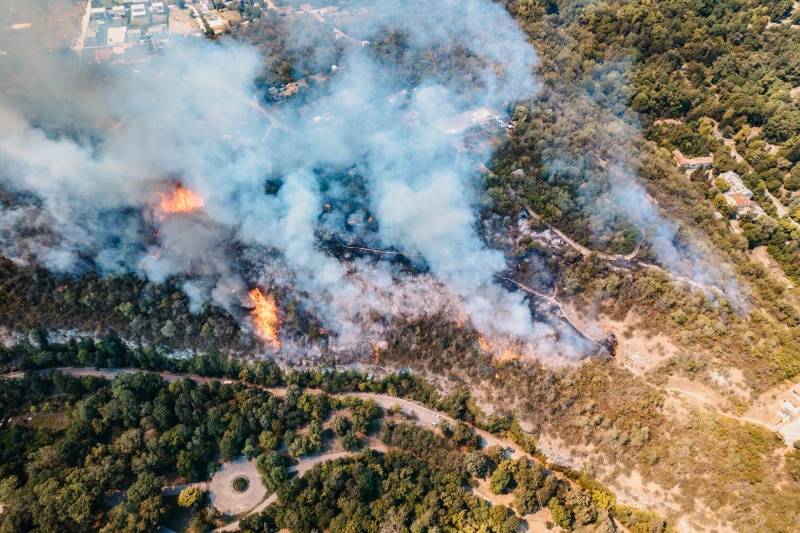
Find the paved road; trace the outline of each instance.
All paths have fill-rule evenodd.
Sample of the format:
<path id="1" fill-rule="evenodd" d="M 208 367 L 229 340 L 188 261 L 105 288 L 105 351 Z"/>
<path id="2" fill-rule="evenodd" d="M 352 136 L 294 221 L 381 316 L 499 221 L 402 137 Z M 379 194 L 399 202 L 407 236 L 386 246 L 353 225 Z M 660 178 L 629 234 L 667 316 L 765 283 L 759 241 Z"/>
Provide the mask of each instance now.
<path id="1" fill-rule="evenodd" d="M 301 477 L 316 464 L 322 462 L 355 455 L 355 452 L 339 452 L 299 459 L 299 464 L 288 468 L 289 472 L 297 472 L 299 477 Z M 250 511 L 248 515 L 260 513 L 277 501 L 277 494 L 273 493 Z M 239 529 L 239 521 L 237 521 L 214 530 L 214 532 L 235 531 Z M 385 446 L 376 446 L 371 448 L 380 451 L 386 451 Z M 260 481 L 256 481 L 260 487 Z"/>
<path id="2" fill-rule="evenodd" d="M 340 396 L 354 396 L 364 399 L 371 399 L 384 409 L 389 409 L 399 404 L 405 414 L 414 411 L 418 423 L 432 427 L 445 420 L 454 425 L 456 420 L 444 414 L 412 401 L 391 396 L 360 392 L 339 393 Z M 474 432 L 480 436 L 484 447 L 498 445 L 506 449 L 506 457 L 513 459 L 525 457 L 532 461 L 542 463 L 539 459 L 518 449 L 516 444 L 509 440 L 502 439 L 475 427 Z M 54 369 L 66 375 L 77 377 L 91 375 L 113 380 L 119 375 L 140 372 L 140 369 L 105 369 L 62 367 Z M 319 462 L 354 455 L 350 452 L 340 452 L 301 459 L 298 465 L 289 468 L 290 473 L 296 471 L 301 476 Z M 158 373 L 168 382 L 176 381 L 187 377 L 199 383 L 207 382 L 215 378 L 207 378 L 184 374 Z M 271 494 L 248 514 L 259 513 L 277 500 L 277 495 Z M 284 395 L 286 389 L 282 387 L 259 387 L 278 396 Z M 236 531 L 238 527 L 238 521 L 214 530 L 215 532 Z M 557 471 L 551 473 L 572 485 L 577 484 Z M 23 377 L 24 373 L 15 373 L 0 377 L 13 378 Z M 371 448 L 380 451 L 386 451 L 386 446 L 378 445 Z M 324 391 L 316 389 L 306 389 L 309 393 L 320 394 Z M 621 524 L 617 524 L 619 531 L 628 532 Z M 480 497 L 492 501 L 489 497 L 475 493 Z M 232 382 L 236 380 L 219 380 L 223 382 Z"/>

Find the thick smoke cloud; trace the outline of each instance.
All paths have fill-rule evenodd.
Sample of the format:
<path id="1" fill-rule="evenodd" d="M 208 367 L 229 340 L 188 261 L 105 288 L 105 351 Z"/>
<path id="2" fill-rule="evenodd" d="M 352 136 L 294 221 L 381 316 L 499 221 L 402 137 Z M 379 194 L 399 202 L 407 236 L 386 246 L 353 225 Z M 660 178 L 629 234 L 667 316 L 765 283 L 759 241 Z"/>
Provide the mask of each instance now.
<path id="1" fill-rule="evenodd" d="M 78 272 L 94 266 L 105 273 L 136 270 L 157 283 L 175 275 L 185 276 L 184 288 L 196 310 L 207 300 L 231 309 L 248 304 L 245 294 L 251 283 L 290 286 L 308 310 L 319 316 L 343 346 L 357 345 L 364 334 L 363 316 L 372 308 L 382 313 L 413 313 L 409 301 L 431 312 L 466 313 L 474 326 L 486 334 L 511 335 L 536 345 L 551 333 L 550 326 L 534 323 L 525 299 L 496 285 L 493 275 L 505 268 L 502 253 L 485 248 L 475 229 L 476 154 L 458 156 L 463 134 L 445 131 L 442 125 L 455 115 L 481 107 L 498 108 L 536 93 L 536 53 L 505 11 L 487 0 L 417 2 L 409 0 L 376 5 L 371 22 L 359 31 L 360 39 L 389 29 L 403 35 L 402 64 L 454 49 L 459 60 L 438 65 L 435 75 L 411 79 L 398 76 L 381 52 L 348 37 L 344 58 L 330 81 L 330 90 L 308 106 L 259 107 L 253 81 L 263 63 L 256 50 L 229 40 L 214 43 L 203 39 L 173 40 L 165 52 L 134 65 L 108 67 L 79 63 L 61 54 L 30 54 L 22 61 L 12 53 L 0 59 L 0 72 L 16 89 L 0 97 L 0 177 L 5 188 L 19 199 L 2 210 L 2 253 L 18 260 L 36 259 L 55 271 Z M 411 281 L 382 261 L 342 261 L 323 247 L 323 238 L 400 251 L 431 274 Z M 160 194 L 171 195 L 177 182 L 203 196 L 201 212 L 166 214 L 159 208 Z M 256 278 L 245 268 L 242 257 L 261 258 Z M 436 295 L 438 284 L 450 294 L 443 300 Z M 264 192 L 267 180 L 276 183 L 277 191 Z"/>

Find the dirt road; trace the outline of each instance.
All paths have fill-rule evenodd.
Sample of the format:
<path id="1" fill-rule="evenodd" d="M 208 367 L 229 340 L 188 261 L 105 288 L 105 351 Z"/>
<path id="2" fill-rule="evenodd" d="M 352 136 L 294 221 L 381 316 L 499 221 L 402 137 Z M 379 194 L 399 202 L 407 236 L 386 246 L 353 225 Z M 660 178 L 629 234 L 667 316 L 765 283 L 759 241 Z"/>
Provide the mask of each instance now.
<path id="1" fill-rule="evenodd" d="M 76 45 L 72 48 L 79 54 L 77 55 L 82 56 L 82 52 L 84 47 L 85 39 L 88 31 L 88 27 L 90 20 L 92 2 L 91 0 L 87 0 L 86 10 L 81 22 L 81 35 L 77 40 Z"/>
<path id="2" fill-rule="evenodd" d="M 555 233 L 564 241 L 581 254 L 586 257 L 593 255 L 601 259 L 609 261 L 621 261 L 619 260 L 629 261 L 633 260 L 639 253 L 641 245 L 641 240 L 630 254 L 622 255 L 616 255 L 608 254 L 591 250 L 581 245 L 574 241 L 565 234 L 550 224 L 530 208 L 526 202 L 521 202 L 525 209 L 531 217 L 544 223 L 549 229 Z"/>

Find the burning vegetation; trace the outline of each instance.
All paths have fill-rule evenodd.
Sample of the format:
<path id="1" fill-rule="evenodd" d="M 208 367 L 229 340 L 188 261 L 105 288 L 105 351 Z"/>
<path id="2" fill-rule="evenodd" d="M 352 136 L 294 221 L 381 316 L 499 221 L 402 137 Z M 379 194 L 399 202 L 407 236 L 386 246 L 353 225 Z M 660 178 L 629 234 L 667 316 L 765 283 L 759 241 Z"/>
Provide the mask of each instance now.
<path id="1" fill-rule="evenodd" d="M 515 345 L 514 339 L 510 337 L 501 339 L 498 343 L 497 339 L 493 342 L 488 340 L 482 333 L 478 333 L 477 340 L 480 350 L 492 356 L 495 361 L 500 362 L 512 360 L 518 360 L 522 358 L 519 347 Z"/>
<path id="2" fill-rule="evenodd" d="M 259 335 L 266 341 L 274 347 L 276 351 L 280 348 L 279 334 L 280 322 L 277 306 L 272 296 L 263 294 L 257 287 L 248 293 L 254 307 L 251 313 L 254 322 Z"/>
<path id="3" fill-rule="evenodd" d="M 160 209 L 166 213 L 181 213 L 190 212 L 201 209 L 204 205 L 203 198 L 196 192 L 186 189 L 182 185 L 178 185 L 171 195 L 160 193 L 161 198 Z"/>

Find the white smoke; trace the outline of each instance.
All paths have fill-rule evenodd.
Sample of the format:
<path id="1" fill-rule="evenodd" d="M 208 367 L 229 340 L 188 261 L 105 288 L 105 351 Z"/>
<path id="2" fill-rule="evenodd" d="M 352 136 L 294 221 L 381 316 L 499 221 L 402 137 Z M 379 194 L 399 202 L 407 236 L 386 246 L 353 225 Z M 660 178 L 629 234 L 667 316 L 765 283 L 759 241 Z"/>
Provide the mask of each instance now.
<path id="1" fill-rule="evenodd" d="M 157 282 L 180 275 L 194 311 L 210 300 L 229 309 L 249 303 L 242 298 L 253 279 L 245 277 L 240 259 L 251 247 L 279 257 L 279 265 L 265 263 L 258 282 L 287 287 L 344 342 L 356 342 L 365 327 L 359 317 L 372 307 L 382 313 L 410 313 L 409 301 L 438 313 L 446 305 L 434 298 L 412 298 L 414 283 L 380 261 L 344 262 L 325 250 L 320 236 L 344 232 L 351 205 L 374 217 L 374 224 L 351 235 L 375 248 L 390 248 L 412 256 L 436 281 L 467 314 L 475 327 L 488 334 L 509 334 L 534 343 L 552 333 L 549 325 L 534 323 L 522 293 L 510 293 L 496 284 L 493 275 L 506 267 L 502 254 L 485 247 L 476 231 L 476 171 L 469 165 L 453 165 L 463 134 L 448 134 L 436 125 L 456 114 L 483 106 L 498 108 L 536 93 L 536 53 L 505 10 L 487 0 L 469 0 L 462 2 L 405 0 L 375 7 L 374 24 L 359 33 L 377 35 L 384 26 L 405 34 L 405 60 L 414 60 L 422 51 L 458 49 L 461 57 L 418 80 L 396 79 L 379 54 L 350 41 L 328 92 L 306 109 L 292 103 L 268 108 L 257 105 L 253 82 L 263 62 L 256 49 L 230 41 L 173 40 L 164 52 L 134 66 L 89 66 L 59 57 L 34 56 L 25 64 L 4 58 L 0 70 L 24 86 L 28 77 L 38 85 L 23 98 L 0 97 L 0 181 L 9 192 L 36 200 L 8 205 L 0 215 L 7 229 L 0 240 L 3 255 L 38 260 L 54 271 L 79 271 L 92 266 L 103 272 L 136 271 Z M 158 211 L 159 193 L 169 194 L 177 181 L 204 198 L 203 212 L 171 215 Z M 265 194 L 265 181 L 274 176 L 282 183 L 276 194 Z M 355 195 L 346 180 L 362 180 L 362 193 Z M 50 102 L 43 87 L 62 96 Z M 412 125 L 405 119 L 411 111 L 419 115 Z M 24 223 L 40 231 L 20 232 Z"/>

